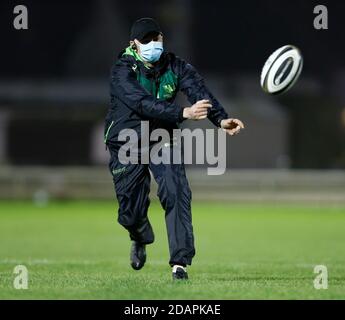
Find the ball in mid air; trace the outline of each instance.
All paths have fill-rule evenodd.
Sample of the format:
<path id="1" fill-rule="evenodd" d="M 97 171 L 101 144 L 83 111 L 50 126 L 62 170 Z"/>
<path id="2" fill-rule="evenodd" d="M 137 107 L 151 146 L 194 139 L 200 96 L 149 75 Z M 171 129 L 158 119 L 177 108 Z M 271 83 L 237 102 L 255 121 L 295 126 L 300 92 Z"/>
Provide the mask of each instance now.
<path id="1" fill-rule="evenodd" d="M 287 45 L 282 47 L 277 50 L 269 57 L 264 66 L 261 75 L 261 85 L 264 91 L 270 94 L 276 95 L 283 93 L 287 91 L 295 84 L 299 77 L 301 73 L 303 66 L 303 59 L 302 55 L 300 51 L 297 47 L 291 45 Z"/>

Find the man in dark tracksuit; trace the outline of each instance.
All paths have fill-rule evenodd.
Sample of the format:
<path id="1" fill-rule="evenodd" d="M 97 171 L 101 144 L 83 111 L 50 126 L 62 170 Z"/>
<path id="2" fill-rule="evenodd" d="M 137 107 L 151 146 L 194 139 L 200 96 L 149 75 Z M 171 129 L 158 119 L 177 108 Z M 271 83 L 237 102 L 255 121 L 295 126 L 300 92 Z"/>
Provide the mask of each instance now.
<path id="1" fill-rule="evenodd" d="M 121 52 L 111 71 L 111 104 L 106 119 L 104 135 L 111 156 L 109 167 L 112 174 L 119 206 L 118 222 L 128 230 L 132 244 L 130 259 L 132 267 L 137 270 L 142 268 L 146 260 L 145 245 L 154 242 L 154 234 L 147 215 L 149 204 L 150 170 L 158 184 L 158 196 L 165 211 L 170 253 L 170 264 L 173 268 L 173 279 L 187 279 L 186 266 L 191 264 L 195 252 L 191 213 L 191 191 L 188 184 L 183 163 L 160 164 L 142 163 L 139 151 L 139 163 L 123 164 L 119 159 L 119 151 L 125 142 L 118 138 L 121 130 L 131 129 L 136 131 L 139 141 L 143 135 L 141 121 L 149 121 L 150 131 L 159 128 L 164 128 L 170 132 L 186 119 L 201 120 L 208 117 L 216 127 L 221 127 L 231 135 L 238 133 L 243 127 L 242 122 L 236 119 L 230 119 L 220 104 L 206 87 L 202 78 L 192 66 L 172 53 L 163 52 L 163 37 L 159 26 L 153 19 L 144 18 L 136 21 L 131 30 L 130 46 Z M 192 106 L 183 108 L 173 103 L 179 89 L 186 95 Z"/>

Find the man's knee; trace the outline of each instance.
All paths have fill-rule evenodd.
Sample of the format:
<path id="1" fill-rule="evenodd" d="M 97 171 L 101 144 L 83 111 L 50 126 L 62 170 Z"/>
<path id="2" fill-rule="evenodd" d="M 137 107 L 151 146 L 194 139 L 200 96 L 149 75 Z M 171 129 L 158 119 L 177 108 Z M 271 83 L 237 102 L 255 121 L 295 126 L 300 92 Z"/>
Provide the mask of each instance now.
<path id="1" fill-rule="evenodd" d="M 181 181 L 177 183 L 170 183 L 166 181 L 162 181 L 160 186 L 158 190 L 158 196 L 160 200 L 164 206 L 173 206 L 178 205 L 181 200 L 185 203 L 190 203 L 192 198 L 192 193 L 187 181 Z"/>

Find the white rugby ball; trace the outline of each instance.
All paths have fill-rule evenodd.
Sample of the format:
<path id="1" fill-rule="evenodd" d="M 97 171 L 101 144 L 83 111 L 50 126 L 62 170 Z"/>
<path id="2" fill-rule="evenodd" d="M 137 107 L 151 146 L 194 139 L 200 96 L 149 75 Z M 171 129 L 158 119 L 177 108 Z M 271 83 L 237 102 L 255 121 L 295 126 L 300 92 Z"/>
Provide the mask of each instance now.
<path id="1" fill-rule="evenodd" d="M 261 77 L 261 85 L 264 91 L 270 94 L 276 95 L 287 91 L 295 84 L 299 77 L 303 68 L 303 58 L 301 53 L 299 49 L 292 45 L 287 45 L 282 47 L 277 50 L 269 57 L 264 66 L 262 70 Z"/>

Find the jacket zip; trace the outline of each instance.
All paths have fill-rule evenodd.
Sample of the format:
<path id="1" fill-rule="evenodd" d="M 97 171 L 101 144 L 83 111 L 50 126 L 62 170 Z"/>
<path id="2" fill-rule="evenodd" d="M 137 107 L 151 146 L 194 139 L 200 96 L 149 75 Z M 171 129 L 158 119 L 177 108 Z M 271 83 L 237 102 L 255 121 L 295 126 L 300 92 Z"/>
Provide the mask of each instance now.
<path id="1" fill-rule="evenodd" d="M 159 98 L 159 73 L 155 73 L 154 79 L 155 83 L 156 91 L 156 96 L 158 100 Z"/>

